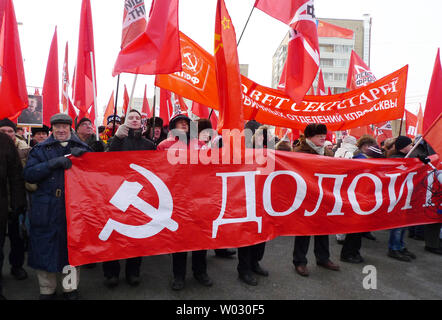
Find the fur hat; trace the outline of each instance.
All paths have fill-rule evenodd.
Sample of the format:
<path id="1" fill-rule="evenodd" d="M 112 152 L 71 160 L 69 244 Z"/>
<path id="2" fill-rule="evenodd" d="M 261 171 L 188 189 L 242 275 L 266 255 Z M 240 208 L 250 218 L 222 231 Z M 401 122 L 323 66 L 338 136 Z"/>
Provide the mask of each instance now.
<path id="1" fill-rule="evenodd" d="M 304 130 L 304 136 L 307 138 L 314 137 L 312 136 L 319 135 L 327 135 L 327 129 L 326 125 L 322 124 L 312 123 L 308 125 L 307 125 L 305 129 Z"/>
<path id="2" fill-rule="evenodd" d="M 396 151 L 399 151 L 411 144 L 412 144 L 412 139 L 406 136 L 398 136 L 395 142 L 395 147 Z"/>
<path id="3" fill-rule="evenodd" d="M 151 128 L 154 127 L 154 119 L 155 121 L 155 127 L 161 127 L 162 129 L 163 125 L 163 119 L 159 117 L 152 117 L 148 119 L 148 123 L 147 123 Z"/>
<path id="4" fill-rule="evenodd" d="M 345 143 L 353 145 L 356 145 L 357 141 L 355 137 L 350 135 L 346 135 L 348 136 L 345 136 L 342 142 Z"/>
<path id="5" fill-rule="evenodd" d="M 362 136 L 361 136 L 357 142 L 356 146 L 360 149 L 363 145 L 368 144 L 369 146 L 373 145 L 377 145 L 377 141 L 376 140 L 373 136 L 367 134 Z"/>
<path id="6" fill-rule="evenodd" d="M 17 128 L 16 124 L 7 118 L 3 118 L 5 119 L 0 120 L 0 127 L 7 127 L 5 126 L 13 128 L 14 132 L 18 131 L 17 130 Z"/>
<path id="7" fill-rule="evenodd" d="M 45 125 L 41 126 L 43 127 L 32 127 L 31 130 L 32 136 L 34 136 L 39 132 L 46 132 L 49 136 L 49 127 L 48 127 Z"/>

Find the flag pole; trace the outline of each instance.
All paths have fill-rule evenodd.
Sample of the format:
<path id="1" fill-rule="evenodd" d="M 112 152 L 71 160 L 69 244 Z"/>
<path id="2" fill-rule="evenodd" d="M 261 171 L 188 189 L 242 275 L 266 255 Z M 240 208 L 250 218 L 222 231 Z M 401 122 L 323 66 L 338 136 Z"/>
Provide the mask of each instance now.
<path id="1" fill-rule="evenodd" d="M 252 8 L 252 10 L 251 10 L 245 25 L 242 31 L 238 41 L 237 43 L 237 47 L 238 47 L 244 32 L 247 26 L 251 16 L 255 7 L 254 5 Z"/>
<path id="2" fill-rule="evenodd" d="M 115 133 L 115 129 L 116 119 L 117 110 L 118 94 L 119 90 L 120 74 L 118 74 L 117 82 L 117 86 L 115 99 L 114 108 L 113 120 L 112 137 Z"/>
<path id="3" fill-rule="evenodd" d="M 91 65 L 92 78 L 93 88 L 94 103 L 95 117 L 94 123 L 96 128 L 96 141 L 99 141 L 98 120 L 97 122 L 97 101 L 96 90 L 95 75 L 94 68 L 95 70 L 94 62 L 94 58 L 92 50 L 90 53 Z"/>
<path id="4" fill-rule="evenodd" d="M 211 109 L 208 119 L 210 119 L 213 112 L 213 109 Z"/>

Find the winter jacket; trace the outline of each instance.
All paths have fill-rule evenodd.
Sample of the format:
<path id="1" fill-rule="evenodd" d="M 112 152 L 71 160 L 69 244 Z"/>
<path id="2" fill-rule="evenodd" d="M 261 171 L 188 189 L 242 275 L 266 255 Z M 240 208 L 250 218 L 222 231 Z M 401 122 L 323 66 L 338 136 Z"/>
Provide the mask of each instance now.
<path id="1" fill-rule="evenodd" d="M 16 211 L 18 209 L 26 207 L 26 195 L 24 181 L 22 174 L 22 165 L 18 153 L 14 144 L 10 137 L 5 134 L 0 132 L 0 227 L 2 230 L 6 228 L 6 223 L 8 215 L 8 207 L 10 207 L 12 211 Z M 8 198 L 10 199 L 8 204 Z"/>
<path id="2" fill-rule="evenodd" d="M 121 139 L 116 136 L 112 137 L 108 142 L 106 146 L 106 151 L 126 151 L 147 150 L 156 150 L 154 143 L 150 140 L 147 139 L 141 135 L 141 133 L 137 134 L 133 129 L 129 129 L 129 133 L 127 137 Z"/>
<path id="3" fill-rule="evenodd" d="M 293 151 L 295 152 L 308 153 L 318 155 L 316 151 L 308 145 L 305 139 L 305 137 L 301 136 L 299 140 L 299 143 L 295 146 Z M 333 157 L 333 152 L 328 150 L 329 149 L 325 149 L 324 152 L 324 156 L 329 156 Z"/>
<path id="4" fill-rule="evenodd" d="M 202 149 L 206 149 L 208 148 L 205 142 L 201 141 L 197 139 L 191 139 L 188 145 L 180 141 L 178 137 L 169 137 L 169 138 L 163 141 L 158 145 L 157 150 L 161 150 L 176 149 L 181 150 L 188 149 L 197 150 Z"/>
<path id="5" fill-rule="evenodd" d="M 75 134 L 71 134 L 71 138 L 65 148 L 52 135 L 45 141 L 36 145 L 30 152 L 26 166 L 23 171 L 25 180 L 29 182 L 38 184 L 38 188 L 31 196 L 30 229 L 30 243 L 28 255 L 28 263 L 30 267 L 49 272 L 61 272 L 64 266 L 68 265 L 67 236 L 65 201 L 65 177 L 63 168 L 50 169 L 48 160 L 63 156 L 71 153 L 71 148 L 78 147 L 87 151 L 92 151 L 89 147 L 78 138 Z"/>

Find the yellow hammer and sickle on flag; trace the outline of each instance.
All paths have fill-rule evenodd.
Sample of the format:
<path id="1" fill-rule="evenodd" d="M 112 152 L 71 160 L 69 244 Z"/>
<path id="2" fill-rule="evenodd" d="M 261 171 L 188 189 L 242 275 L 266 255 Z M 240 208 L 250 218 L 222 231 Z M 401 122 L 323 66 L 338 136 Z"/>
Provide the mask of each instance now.
<path id="1" fill-rule="evenodd" d="M 221 35 L 220 34 L 216 34 L 215 32 L 215 44 L 216 46 L 215 51 L 215 55 L 221 46 L 222 47 L 223 47 L 223 43 L 221 42 L 217 45 L 216 44 L 219 41 L 221 41 Z"/>

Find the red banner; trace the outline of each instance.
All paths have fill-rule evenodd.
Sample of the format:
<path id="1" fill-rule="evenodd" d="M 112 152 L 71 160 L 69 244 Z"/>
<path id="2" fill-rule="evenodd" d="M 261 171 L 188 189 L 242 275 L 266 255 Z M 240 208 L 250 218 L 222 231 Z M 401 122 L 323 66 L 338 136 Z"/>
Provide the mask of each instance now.
<path id="1" fill-rule="evenodd" d="M 417 159 L 350 160 L 305 154 L 259 149 L 254 151 L 267 153 L 250 155 L 237 164 L 224 164 L 216 154 L 218 149 L 206 150 L 176 151 L 139 151 L 119 153 L 88 153 L 78 158 L 72 157 L 73 167 L 65 174 L 69 261 L 73 266 L 103 261 L 184 251 L 243 246 L 270 240 L 278 236 L 348 233 L 386 229 L 404 226 L 442 222 L 442 215 L 433 207 L 425 207 L 432 199 L 427 187 L 434 179 L 431 169 Z M 439 164 L 438 157 L 432 157 L 433 164 Z M 442 174 L 436 179 L 441 183 Z M 249 161 L 253 155 L 257 161 Z"/>
<path id="2" fill-rule="evenodd" d="M 288 128 L 303 130 L 308 123 L 322 123 L 327 125 L 328 130 L 335 131 L 345 130 L 390 120 L 401 118 L 404 113 L 405 98 L 408 67 L 408 65 L 364 87 L 346 93 L 323 96 L 306 96 L 301 104 L 297 104 L 281 91 L 263 86 L 256 83 L 242 75 L 244 119 L 249 120 L 254 119 L 261 123 Z M 181 33 L 180 35 L 182 52 L 183 71 L 165 75 L 157 75 L 155 85 L 174 92 L 181 96 L 219 110 L 214 58 L 195 43 Z"/>

